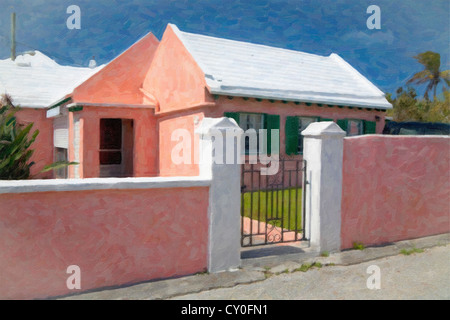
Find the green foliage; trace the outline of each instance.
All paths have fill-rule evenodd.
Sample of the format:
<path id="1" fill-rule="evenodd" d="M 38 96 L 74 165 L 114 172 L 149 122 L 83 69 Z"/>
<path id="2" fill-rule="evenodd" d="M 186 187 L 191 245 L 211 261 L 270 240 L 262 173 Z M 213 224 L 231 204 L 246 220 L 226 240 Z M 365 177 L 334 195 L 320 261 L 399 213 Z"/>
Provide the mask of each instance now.
<path id="1" fill-rule="evenodd" d="M 15 114 L 19 109 L 19 108 L 13 106 L 10 99 L 4 97 L 0 113 L 0 179 L 6 180 L 19 179 L 27 179 L 30 175 L 30 169 L 34 162 L 29 162 L 34 150 L 30 149 L 31 144 L 34 142 L 39 133 L 38 129 L 31 133 L 31 130 L 34 124 L 31 123 L 26 126 L 17 125 Z"/>
<path id="2" fill-rule="evenodd" d="M 312 263 L 306 263 L 302 264 L 299 268 L 295 269 L 294 272 L 300 271 L 301 272 L 306 272 L 311 269 L 314 268 L 322 268 L 323 265 L 319 262 L 316 262 Z"/>
<path id="3" fill-rule="evenodd" d="M 353 249 L 358 250 L 363 250 L 365 249 L 365 245 L 363 243 L 359 242 L 353 242 Z"/>
<path id="4" fill-rule="evenodd" d="M 397 95 L 395 99 L 392 99 L 391 95 L 387 94 L 386 96 L 389 102 L 393 105 L 393 109 L 387 112 L 387 116 L 392 116 L 394 121 L 408 121 L 433 122 L 450 123 L 450 91 L 443 91 L 443 99 L 438 99 L 436 98 L 432 101 L 425 99 L 418 98 L 414 88 L 408 87 L 405 91 L 401 86 L 397 91 Z"/>
<path id="5" fill-rule="evenodd" d="M 425 251 L 423 249 L 419 249 L 414 247 L 415 248 L 407 249 L 402 249 L 400 252 L 401 254 L 409 256 L 410 255 L 414 253 L 421 253 Z"/>
<path id="6" fill-rule="evenodd" d="M 35 140 L 39 133 L 39 129 L 32 132 L 33 122 L 25 126 L 18 124 L 15 115 L 21 108 L 15 107 L 12 102 L 10 97 L 3 95 L 0 100 L 1 104 L 0 113 L 0 180 L 18 180 L 30 178 L 30 168 L 35 164 L 30 159 L 34 152 L 30 147 Z M 45 172 L 77 163 L 76 162 L 60 161 L 46 166 L 40 172 Z"/>
<path id="7" fill-rule="evenodd" d="M 440 68 L 441 61 L 440 60 L 440 54 L 431 51 L 427 51 L 419 54 L 414 57 L 418 62 L 424 66 L 424 70 L 420 71 L 413 75 L 411 79 L 408 80 L 407 84 L 414 83 L 418 85 L 427 84 L 426 89 L 424 95 L 425 100 L 429 100 L 429 92 L 433 90 L 434 96 L 434 101 L 436 98 L 436 93 L 437 87 L 442 80 L 448 87 L 450 84 L 450 70 L 441 71 Z M 445 87 L 442 88 L 445 90 Z"/>

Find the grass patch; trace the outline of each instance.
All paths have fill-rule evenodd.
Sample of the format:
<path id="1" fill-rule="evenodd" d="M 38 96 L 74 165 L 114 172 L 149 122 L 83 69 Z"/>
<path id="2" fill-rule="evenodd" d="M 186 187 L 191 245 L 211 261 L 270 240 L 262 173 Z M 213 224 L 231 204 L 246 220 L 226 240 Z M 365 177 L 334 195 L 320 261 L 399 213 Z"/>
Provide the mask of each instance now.
<path id="1" fill-rule="evenodd" d="M 322 257 L 329 257 L 329 252 L 328 251 L 324 251 L 319 255 Z"/>
<path id="2" fill-rule="evenodd" d="M 297 222 L 297 230 L 302 228 L 302 216 L 301 212 L 302 200 L 302 188 L 287 188 L 282 190 L 246 192 L 241 195 L 242 202 L 241 215 L 262 222 L 266 222 L 266 216 L 269 223 L 278 227 L 290 230 L 296 230 L 296 220 Z M 279 220 L 269 220 L 275 218 Z"/>
<path id="3" fill-rule="evenodd" d="M 365 249 L 365 245 L 363 243 L 359 242 L 354 242 L 353 245 L 353 249 L 358 250 L 363 250 Z"/>
<path id="4" fill-rule="evenodd" d="M 412 249 L 402 249 L 400 252 L 401 254 L 409 256 L 410 255 L 416 253 L 421 253 L 425 251 L 422 249 L 414 248 L 410 248 Z"/>
<path id="5" fill-rule="evenodd" d="M 294 270 L 294 272 L 298 271 L 302 272 L 306 272 L 311 269 L 314 268 L 322 268 L 322 264 L 319 262 L 318 262 L 311 263 L 307 263 L 303 264 L 298 268 Z"/>

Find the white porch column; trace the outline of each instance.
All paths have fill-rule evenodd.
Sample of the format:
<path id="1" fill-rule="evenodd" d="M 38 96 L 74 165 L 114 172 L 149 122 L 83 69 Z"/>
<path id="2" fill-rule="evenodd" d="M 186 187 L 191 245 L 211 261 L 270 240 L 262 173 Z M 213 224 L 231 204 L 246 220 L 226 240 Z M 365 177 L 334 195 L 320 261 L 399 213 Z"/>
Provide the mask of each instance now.
<path id="1" fill-rule="evenodd" d="M 346 134 L 335 122 L 317 122 L 309 125 L 302 133 L 304 137 L 304 152 L 303 156 L 307 163 L 307 179 L 309 183 L 307 186 L 306 213 L 306 235 L 310 242 L 311 247 L 321 252 L 326 251 L 339 251 L 341 239 L 341 207 L 342 183 L 343 139 Z"/>
<path id="2" fill-rule="evenodd" d="M 239 155 L 238 142 L 243 132 L 233 119 L 225 118 L 204 118 L 201 124 L 195 131 L 200 137 L 200 176 L 212 179 L 209 195 L 209 227 L 208 272 L 219 272 L 234 269 L 240 266 L 240 165 L 237 160 Z"/>

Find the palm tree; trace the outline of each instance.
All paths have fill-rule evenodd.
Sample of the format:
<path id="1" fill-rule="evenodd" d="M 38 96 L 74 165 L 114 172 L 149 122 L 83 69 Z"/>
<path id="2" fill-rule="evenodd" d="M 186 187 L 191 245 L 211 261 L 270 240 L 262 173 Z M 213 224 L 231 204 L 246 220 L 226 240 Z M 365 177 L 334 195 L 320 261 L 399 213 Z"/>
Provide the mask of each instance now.
<path id="1" fill-rule="evenodd" d="M 442 80 L 450 87 L 450 70 L 440 71 L 440 54 L 430 51 L 426 51 L 428 52 L 421 53 L 414 57 L 416 60 L 424 66 L 424 70 L 417 73 L 412 76 L 412 78 L 407 81 L 407 84 L 414 83 L 419 85 L 427 83 L 427 85 L 424 96 L 425 100 L 429 100 L 429 91 L 433 90 L 434 98 L 436 95 L 436 91 L 437 87 Z M 445 87 L 442 89 L 445 90 Z"/>

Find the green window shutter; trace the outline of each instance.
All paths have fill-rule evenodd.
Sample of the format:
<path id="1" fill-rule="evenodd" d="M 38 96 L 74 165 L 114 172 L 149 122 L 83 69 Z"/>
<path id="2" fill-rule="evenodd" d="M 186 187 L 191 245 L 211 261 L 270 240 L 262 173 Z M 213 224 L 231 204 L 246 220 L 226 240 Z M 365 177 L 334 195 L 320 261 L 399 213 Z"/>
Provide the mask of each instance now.
<path id="1" fill-rule="evenodd" d="M 375 134 L 376 132 L 376 122 L 372 121 L 364 121 L 364 134 Z"/>
<path id="2" fill-rule="evenodd" d="M 279 130 L 280 128 L 280 116 L 278 115 L 274 115 L 264 114 L 264 129 L 267 129 L 267 139 L 266 137 L 267 145 L 267 155 L 271 154 L 271 130 L 275 129 Z M 279 145 L 279 140 L 278 142 L 278 147 Z"/>
<path id="3" fill-rule="evenodd" d="M 333 119 L 326 118 L 322 118 L 320 117 L 318 121 L 333 121 Z"/>
<path id="4" fill-rule="evenodd" d="M 239 124 L 240 114 L 237 112 L 225 112 L 224 115 L 226 117 L 234 119 L 239 126 Z"/>
<path id="5" fill-rule="evenodd" d="M 285 129 L 285 150 L 287 155 L 295 155 L 299 154 L 298 150 L 299 138 L 299 118 L 295 116 L 287 116 L 286 118 Z"/>
<path id="6" fill-rule="evenodd" d="M 348 123 L 347 119 L 339 119 L 338 118 L 337 123 L 340 127 L 343 130 L 347 132 L 347 129 Z"/>

